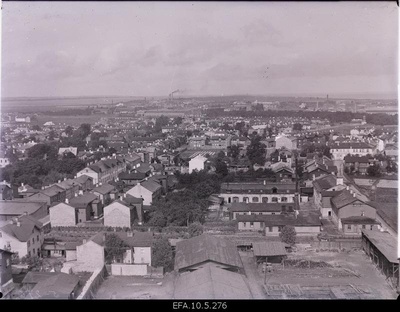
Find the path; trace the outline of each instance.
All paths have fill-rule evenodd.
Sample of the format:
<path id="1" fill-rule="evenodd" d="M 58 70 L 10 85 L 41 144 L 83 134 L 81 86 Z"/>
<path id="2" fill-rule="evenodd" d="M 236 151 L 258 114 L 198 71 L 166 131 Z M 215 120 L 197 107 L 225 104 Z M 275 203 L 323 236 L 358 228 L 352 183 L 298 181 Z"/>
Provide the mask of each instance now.
<path id="1" fill-rule="evenodd" d="M 257 269 L 257 264 L 256 266 L 255 259 L 251 252 L 239 252 L 240 256 L 242 260 L 246 275 L 247 279 L 247 283 L 249 287 L 253 297 L 253 299 L 264 299 L 266 298 L 262 287 L 263 283 L 263 279 L 260 275 Z"/>

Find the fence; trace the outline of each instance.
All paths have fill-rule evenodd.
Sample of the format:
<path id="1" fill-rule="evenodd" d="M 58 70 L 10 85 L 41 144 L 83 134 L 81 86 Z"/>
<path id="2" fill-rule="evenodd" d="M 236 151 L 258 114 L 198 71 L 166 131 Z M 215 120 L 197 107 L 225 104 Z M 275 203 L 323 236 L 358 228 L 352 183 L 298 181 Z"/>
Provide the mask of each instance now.
<path id="1" fill-rule="evenodd" d="M 341 250 L 343 249 L 347 249 L 351 250 L 352 249 L 359 249 L 363 246 L 361 244 L 361 239 L 350 239 L 346 240 L 342 239 L 344 240 L 326 241 L 322 241 L 312 242 L 310 246 L 314 249 L 328 250 L 335 249 Z"/>
<path id="2" fill-rule="evenodd" d="M 77 298 L 78 299 L 93 299 L 94 295 L 104 280 L 105 277 L 107 273 L 105 266 L 100 269 L 95 270 L 90 278 L 86 283 L 83 288 L 80 294 Z"/>

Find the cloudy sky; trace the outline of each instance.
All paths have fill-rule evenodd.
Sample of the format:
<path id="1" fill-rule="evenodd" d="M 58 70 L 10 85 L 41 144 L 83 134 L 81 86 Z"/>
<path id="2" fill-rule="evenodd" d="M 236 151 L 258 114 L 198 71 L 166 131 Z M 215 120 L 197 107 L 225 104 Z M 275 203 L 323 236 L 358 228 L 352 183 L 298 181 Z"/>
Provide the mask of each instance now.
<path id="1" fill-rule="evenodd" d="M 187 95 L 256 94 L 310 94 L 393 93 L 397 91 L 398 8 L 393 2 L 313 2 L 309 3 L 289 2 L 220 2 L 207 3 L 203 2 L 122 2 L 118 3 L 74 2 L 2 2 L 2 96 L 97 96 L 110 95 L 133 96 L 165 96 L 178 88 Z"/>

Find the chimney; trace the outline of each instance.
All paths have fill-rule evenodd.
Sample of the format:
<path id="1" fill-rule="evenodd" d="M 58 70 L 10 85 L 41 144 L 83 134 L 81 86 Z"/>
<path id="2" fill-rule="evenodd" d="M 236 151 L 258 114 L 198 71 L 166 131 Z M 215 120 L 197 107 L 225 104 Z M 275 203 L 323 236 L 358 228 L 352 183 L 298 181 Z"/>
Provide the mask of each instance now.
<path id="1" fill-rule="evenodd" d="M 69 204 L 69 199 L 67 197 L 65 200 L 66 205 L 67 204 Z"/>
<path id="2" fill-rule="evenodd" d="M 125 194 L 124 192 L 123 197 L 126 198 L 126 193 Z"/>
<path id="3" fill-rule="evenodd" d="M 21 225 L 21 224 L 18 220 L 16 224 L 19 228 Z"/>
<path id="4" fill-rule="evenodd" d="M 249 215 L 251 215 L 251 211 L 249 211 Z"/>
<path id="5" fill-rule="evenodd" d="M 346 190 L 349 191 L 350 187 L 349 189 L 349 185 L 348 187 L 347 185 Z"/>
<path id="6" fill-rule="evenodd" d="M 263 183 L 263 185 L 266 185 L 266 180 L 264 180 Z"/>
<path id="7" fill-rule="evenodd" d="M 21 186 L 24 187 L 24 183 L 21 183 Z"/>
<path id="8" fill-rule="evenodd" d="M 68 180 L 66 179 L 68 178 L 64 177 L 64 181 Z"/>
<path id="9" fill-rule="evenodd" d="M 74 196 L 77 197 L 78 197 L 78 194 L 76 192 Z"/>
<path id="10" fill-rule="evenodd" d="M 315 181 L 315 174 L 313 174 L 313 181 Z"/>

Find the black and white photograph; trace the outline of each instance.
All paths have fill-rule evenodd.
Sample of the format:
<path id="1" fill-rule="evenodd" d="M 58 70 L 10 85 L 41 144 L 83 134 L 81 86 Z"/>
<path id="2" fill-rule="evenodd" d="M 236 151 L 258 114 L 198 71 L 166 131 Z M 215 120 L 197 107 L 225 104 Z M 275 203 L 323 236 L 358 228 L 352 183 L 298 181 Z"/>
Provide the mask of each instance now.
<path id="1" fill-rule="evenodd" d="M 398 232 L 398 134 L 399 8 L 396 1 L 275 1 L 209 1 L 1 1 L 0 210 L 0 302 L 27 300 L 132 300 L 140 302 L 164 302 L 166 310 L 234 309 L 236 302 L 268 300 L 394 300 L 400 295 Z"/>

